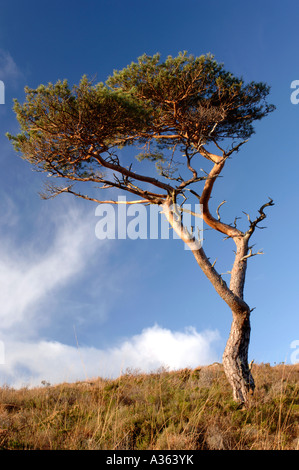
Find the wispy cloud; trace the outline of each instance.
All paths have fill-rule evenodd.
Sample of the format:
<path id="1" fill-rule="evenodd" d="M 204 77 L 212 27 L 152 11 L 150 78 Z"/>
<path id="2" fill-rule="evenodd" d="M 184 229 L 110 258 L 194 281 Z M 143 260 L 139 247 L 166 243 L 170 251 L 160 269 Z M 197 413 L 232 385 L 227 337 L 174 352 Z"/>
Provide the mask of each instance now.
<path id="1" fill-rule="evenodd" d="M 18 220 L 18 214 L 17 207 L 15 203 L 12 198 L 9 197 L 5 192 L 6 191 L 0 191 L 0 207 L 1 221 L 0 230 L 9 227 L 9 228 L 13 227 L 17 224 Z"/>
<path id="2" fill-rule="evenodd" d="M 14 83 L 19 79 L 23 77 L 23 75 L 20 69 L 9 52 L 4 50 L 0 48 L 0 79 L 4 81 L 10 81 Z"/>
<path id="3" fill-rule="evenodd" d="M 36 248 L 39 244 L 39 234 L 35 233 L 34 242 L 25 246 L 21 242 L 19 247 L 16 242 L 12 243 L 4 239 L 0 246 L 0 325 L 0 329 L 16 327 L 19 322 L 29 321 L 35 306 L 55 289 L 61 287 L 83 269 L 95 248 L 95 243 L 86 243 L 87 232 L 90 228 L 90 220 L 82 215 L 79 211 L 73 210 L 63 217 L 57 215 L 54 237 L 47 247 L 43 244 Z M 51 221 L 48 221 L 50 227 Z"/>

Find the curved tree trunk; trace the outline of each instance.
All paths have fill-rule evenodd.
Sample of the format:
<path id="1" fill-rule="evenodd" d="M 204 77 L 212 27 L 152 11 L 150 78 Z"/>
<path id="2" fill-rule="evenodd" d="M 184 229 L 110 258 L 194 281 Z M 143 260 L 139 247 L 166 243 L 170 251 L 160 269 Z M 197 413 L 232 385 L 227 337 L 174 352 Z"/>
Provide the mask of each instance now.
<path id="1" fill-rule="evenodd" d="M 248 242 L 258 223 L 266 217 L 264 210 L 265 206 L 273 205 L 272 199 L 259 209 L 259 216 L 252 222 L 248 216 L 250 227 L 245 233 L 233 226 L 221 222 L 218 209 L 218 221 L 211 215 L 208 205 L 214 183 L 216 179 L 220 174 L 226 160 L 230 153 L 224 154 L 223 158 L 204 152 L 215 163 L 206 180 L 200 200 L 203 220 L 212 228 L 232 239 L 236 246 L 235 257 L 231 273 L 229 288 L 222 276 L 215 269 L 215 261 L 212 265 L 202 247 L 200 241 L 196 240 L 193 235 L 189 233 L 183 225 L 181 219 L 177 217 L 177 211 L 172 209 L 172 205 L 175 201 L 175 197 L 168 197 L 163 204 L 163 211 L 169 223 L 184 242 L 188 245 L 200 267 L 220 296 L 231 309 L 233 318 L 230 333 L 223 356 L 223 366 L 228 380 L 232 387 L 234 400 L 239 403 L 247 405 L 249 398 L 255 387 L 254 382 L 248 362 L 248 352 L 250 336 L 250 315 L 251 311 L 243 296 L 248 258 L 260 253 L 252 254 L 252 247 L 249 247 Z M 241 144 L 230 152 L 236 151 Z"/>
<path id="2" fill-rule="evenodd" d="M 231 273 L 231 279 L 229 287 L 210 262 L 200 244 L 193 239 L 187 232 L 179 220 L 175 219 L 170 200 L 163 205 L 163 211 L 167 219 L 173 228 L 184 242 L 188 245 L 201 269 L 210 281 L 217 292 L 232 310 L 233 320 L 230 333 L 223 356 L 223 364 L 225 373 L 232 387 L 234 400 L 239 403 L 247 404 L 249 395 L 254 389 L 254 381 L 248 363 L 248 351 L 250 336 L 250 308 L 243 299 L 243 292 L 247 262 L 248 242 L 248 238 L 239 236 L 234 238 L 237 247 L 235 259 Z"/>
<path id="3" fill-rule="evenodd" d="M 232 387 L 234 400 L 239 403 L 247 405 L 249 396 L 254 391 L 255 385 L 248 362 L 248 351 L 250 336 L 250 312 L 244 315 L 232 311 L 233 317 L 229 338 L 226 345 L 223 356 L 223 365 L 226 376 Z"/>

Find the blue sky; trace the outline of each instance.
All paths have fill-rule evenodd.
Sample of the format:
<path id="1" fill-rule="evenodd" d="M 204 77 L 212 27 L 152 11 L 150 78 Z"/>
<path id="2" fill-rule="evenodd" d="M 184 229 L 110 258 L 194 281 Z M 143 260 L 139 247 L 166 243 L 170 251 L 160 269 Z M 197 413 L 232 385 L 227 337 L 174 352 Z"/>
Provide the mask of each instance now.
<path id="1" fill-rule="evenodd" d="M 299 356 L 293 346 L 299 343 L 297 290 L 298 184 L 298 142 L 299 106 L 291 103 L 291 82 L 299 79 L 297 48 L 299 41 L 298 17 L 299 7 L 296 1 L 273 2 L 268 0 L 245 2 L 234 1 L 166 0 L 139 1 L 135 0 L 59 1 L 11 0 L 0 2 L 0 79 L 5 83 L 5 104 L 0 105 L 0 214 L 0 339 L 5 355 L 0 366 L 0 381 L 14 385 L 39 384 L 43 379 L 53 383 L 103 375 L 115 376 L 127 367 L 151 370 L 162 364 L 178 368 L 220 361 L 230 327 L 231 313 L 201 272 L 191 255 L 178 240 L 98 240 L 94 233 L 98 219 L 95 215 L 96 204 L 66 196 L 47 201 L 41 200 L 38 194 L 42 187 L 42 177 L 16 155 L 5 136 L 6 131 L 14 133 L 19 129 L 12 110 L 12 98 L 24 99 L 24 86 L 36 87 L 40 84 L 67 78 L 70 84 L 77 83 L 84 73 L 102 82 L 116 69 L 121 69 L 143 54 L 161 53 L 162 58 L 185 50 L 196 56 L 210 52 L 232 72 L 248 81 L 263 81 L 271 86 L 269 101 L 277 107 L 276 111 L 256 125 L 256 134 L 229 163 L 213 194 L 214 210 L 223 199 L 228 201 L 222 209 L 223 219 L 229 222 L 246 210 L 254 219 L 260 206 L 271 196 L 276 204 L 267 211 L 266 230 L 257 231 L 252 242 L 266 254 L 249 259 L 244 299 L 255 309 L 252 314 L 252 333 L 249 357 L 257 362 L 291 362 Z M 208 231 L 204 243 L 208 257 L 217 258 L 218 271 L 225 272 L 231 268 L 233 245 Z"/>

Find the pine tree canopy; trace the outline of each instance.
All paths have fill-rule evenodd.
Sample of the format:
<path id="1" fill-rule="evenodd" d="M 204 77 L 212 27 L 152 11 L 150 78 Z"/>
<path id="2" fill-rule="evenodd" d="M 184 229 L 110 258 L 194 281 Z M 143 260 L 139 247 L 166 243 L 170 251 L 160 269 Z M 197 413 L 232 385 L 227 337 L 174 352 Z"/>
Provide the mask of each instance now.
<path id="1" fill-rule="evenodd" d="M 230 147 L 249 138 L 254 132 L 253 123 L 270 113 L 275 107 L 265 102 L 270 88 L 263 83 L 246 83 L 225 70 L 222 64 L 217 63 L 212 55 L 204 55 L 196 58 L 181 52 L 176 58 L 169 56 L 163 63 L 159 54 L 152 56 L 144 55 L 123 70 L 114 72 L 105 83 L 94 84 L 85 75 L 77 86 L 70 87 L 66 80 L 54 84 L 42 85 L 35 89 L 25 88 L 26 100 L 22 105 L 15 99 L 14 109 L 21 128 L 19 134 L 15 136 L 8 134 L 17 151 L 37 169 L 56 177 L 66 178 L 72 181 L 90 181 L 104 184 L 103 188 L 117 187 L 151 199 L 151 192 L 134 185 L 133 181 L 149 183 L 167 191 L 186 187 L 178 173 L 178 164 L 184 164 L 192 171 L 189 160 L 199 155 L 210 157 L 210 146 L 224 146 L 221 142 L 226 141 Z M 120 162 L 119 149 L 132 145 L 140 151 L 135 155 L 139 160 L 146 159 L 159 169 L 159 179 L 134 173 L 131 162 Z M 179 163 L 173 156 L 179 152 Z M 201 179 L 193 177 L 192 183 Z"/>

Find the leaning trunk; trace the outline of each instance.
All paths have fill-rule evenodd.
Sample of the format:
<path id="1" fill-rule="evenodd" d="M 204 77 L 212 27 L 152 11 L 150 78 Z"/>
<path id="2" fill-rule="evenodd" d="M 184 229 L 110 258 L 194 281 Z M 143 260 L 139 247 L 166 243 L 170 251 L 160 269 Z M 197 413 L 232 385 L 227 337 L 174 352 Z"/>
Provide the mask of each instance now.
<path id="1" fill-rule="evenodd" d="M 250 336 L 250 312 L 243 314 L 233 312 L 233 319 L 229 336 L 223 356 L 223 364 L 226 375 L 232 387 L 234 400 L 239 403 L 247 405 L 249 396 L 254 390 L 254 382 L 248 362 L 248 351 Z"/>
<path id="2" fill-rule="evenodd" d="M 210 281 L 217 292 L 230 308 L 233 314 L 233 320 L 229 338 L 223 356 L 223 363 L 225 372 L 233 390 L 234 399 L 239 403 L 243 403 L 247 404 L 249 395 L 254 389 L 254 383 L 248 363 L 248 351 L 250 335 L 250 309 L 243 298 L 243 294 L 247 261 L 248 243 L 248 237 L 241 236 L 239 232 L 235 233 L 234 239 L 237 249 L 234 263 L 232 268 L 230 285 L 229 288 L 220 274 L 216 270 L 214 266 L 207 257 L 200 243 L 189 234 L 182 224 L 181 219 L 175 218 L 170 199 L 163 204 L 163 211 L 167 219 L 173 228 L 180 237 L 188 246 L 192 252 L 199 266 Z M 235 229 L 231 228 L 231 237 L 234 233 Z"/>

